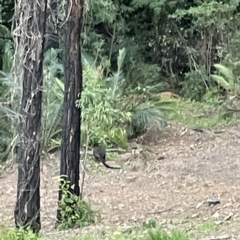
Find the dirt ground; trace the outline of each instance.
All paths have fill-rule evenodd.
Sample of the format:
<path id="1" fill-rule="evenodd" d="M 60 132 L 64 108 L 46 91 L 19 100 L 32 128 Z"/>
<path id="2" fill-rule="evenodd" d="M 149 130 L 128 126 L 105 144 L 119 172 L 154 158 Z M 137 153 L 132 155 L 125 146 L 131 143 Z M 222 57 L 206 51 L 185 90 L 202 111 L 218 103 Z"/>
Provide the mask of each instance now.
<path id="1" fill-rule="evenodd" d="M 142 153 L 133 155 L 127 160 L 116 159 L 116 164 L 122 165 L 122 170 L 109 170 L 100 165 L 97 171 L 90 171 L 85 178 L 84 198 L 91 202 L 92 208 L 101 212 L 101 220 L 93 226 L 68 232 L 58 232 L 54 228 L 56 214 L 58 187 L 56 179 L 59 167 L 59 161 L 55 158 L 44 160 L 41 175 L 41 202 L 42 234 L 49 239 L 64 239 L 71 236 L 87 234 L 101 234 L 112 231 L 121 230 L 140 225 L 150 219 L 157 219 L 160 225 L 168 230 L 175 229 L 185 229 L 193 239 L 240 239 L 240 136 L 240 125 L 233 126 L 222 129 L 213 129 L 200 132 L 192 130 L 174 124 L 170 124 L 165 130 L 160 132 L 152 131 L 138 140 L 144 144 Z M 15 167 L 10 174 L 0 179 L 0 225 L 14 226 L 13 213 L 16 197 L 17 172 Z M 219 198 L 220 204 L 209 206 L 207 199 Z"/>

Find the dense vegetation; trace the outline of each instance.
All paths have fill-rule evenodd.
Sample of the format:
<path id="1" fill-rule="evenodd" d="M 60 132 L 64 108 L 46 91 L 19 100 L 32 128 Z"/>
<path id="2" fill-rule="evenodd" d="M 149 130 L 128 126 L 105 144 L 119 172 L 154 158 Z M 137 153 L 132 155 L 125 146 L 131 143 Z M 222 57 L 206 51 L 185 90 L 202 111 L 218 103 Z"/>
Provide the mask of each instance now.
<path id="1" fill-rule="evenodd" d="M 84 70 L 84 90 L 81 101 L 76 102 L 78 106 L 83 108 L 82 127 L 82 141 L 88 145 L 96 141 L 111 145 L 119 145 L 126 148 L 127 140 L 138 136 L 149 127 L 164 128 L 168 119 L 174 120 L 178 119 L 185 123 L 191 121 L 192 110 L 203 109 L 204 118 L 210 117 L 215 119 L 211 126 L 217 124 L 223 120 L 227 122 L 231 121 L 236 108 L 240 89 L 239 80 L 239 41 L 240 33 L 239 28 L 240 0 L 216 1 L 156 0 L 151 2 L 144 0 L 125 0 L 119 1 L 105 0 L 103 1 L 86 1 L 85 12 L 85 18 L 82 37 L 82 50 Z M 0 72 L 1 122 L 1 148 L 2 152 L 0 161 L 6 160 L 9 152 L 17 143 L 16 133 L 17 109 L 21 92 L 14 82 L 11 71 L 14 48 L 11 36 L 11 19 L 13 12 L 14 0 L 0 1 Z M 46 153 L 59 146 L 61 134 L 61 123 L 63 96 L 63 79 L 61 30 L 59 31 L 60 39 L 60 49 L 51 49 L 45 54 L 44 75 L 44 111 L 43 124 L 44 144 L 43 149 Z M 170 91 L 180 95 L 187 101 L 178 104 L 173 100 L 165 101 L 160 92 Z M 65 2 L 58 3 L 59 25 L 64 22 L 62 11 Z M 182 114 L 182 105 L 189 109 L 190 115 Z M 213 110 L 205 110 L 214 105 L 214 112 L 218 112 L 216 118 L 211 116 Z M 194 107 L 190 101 L 199 101 Z M 200 127 L 209 125 L 199 123 Z M 189 118 L 184 119 L 183 115 Z"/>
<path id="2" fill-rule="evenodd" d="M 93 1 L 85 2 L 84 24 L 82 38 L 82 52 L 84 87 L 82 98 L 77 101 L 76 105 L 82 108 L 82 146 L 88 146 L 96 142 L 111 146 L 127 147 L 128 140 L 138 137 L 149 128 L 163 129 L 169 120 L 178 121 L 191 127 L 212 127 L 235 122 L 239 119 L 240 70 L 239 65 L 240 49 L 240 0 L 194 0 L 190 1 L 184 0 L 123 0 L 119 1 L 107 0 Z M 21 95 L 21 87 L 17 82 L 12 70 L 13 65 L 14 47 L 11 32 L 12 25 L 11 21 L 14 9 L 14 0 L 9 0 L 0 1 L 0 125 L 0 164 L 13 156 L 18 149 L 18 138 L 17 129 L 19 118 L 18 114 Z M 44 65 L 43 138 L 43 153 L 47 154 L 59 148 L 61 139 L 64 85 L 63 56 L 63 38 L 61 27 L 65 20 L 63 12 L 65 1 L 59 1 L 57 6 L 59 30 L 59 48 L 50 49 L 45 52 Z M 31 233 L 10 231 L 0 228 L 0 239 L 23 239 L 36 238 Z M 145 233 L 144 239 L 187 239 L 184 235 L 177 233 L 169 234 L 159 231 Z M 136 239 L 136 234 L 129 237 L 128 233 L 120 239 Z M 170 100 L 164 97 L 170 95 Z"/>

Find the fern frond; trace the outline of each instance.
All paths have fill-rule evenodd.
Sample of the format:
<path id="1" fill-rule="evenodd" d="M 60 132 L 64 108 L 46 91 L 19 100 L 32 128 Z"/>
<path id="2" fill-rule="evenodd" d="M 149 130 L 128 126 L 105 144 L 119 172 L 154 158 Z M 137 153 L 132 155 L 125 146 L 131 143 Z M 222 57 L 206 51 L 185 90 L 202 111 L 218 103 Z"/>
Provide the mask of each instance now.
<path id="1" fill-rule="evenodd" d="M 136 107 L 132 117 L 132 123 L 137 126 L 142 127 L 148 127 L 146 128 L 156 127 L 159 129 L 160 129 L 164 128 L 167 124 L 165 119 L 164 118 L 163 112 L 158 109 L 153 103 L 149 102 L 145 103 L 143 103 L 139 105 Z"/>
<path id="2" fill-rule="evenodd" d="M 220 73 L 224 75 L 226 79 L 224 80 L 227 81 L 228 81 L 231 87 L 232 86 L 233 86 L 235 82 L 235 79 L 232 69 L 226 67 L 220 64 L 214 64 L 214 66 Z"/>
<path id="3" fill-rule="evenodd" d="M 230 90 L 231 88 L 231 84 L 227 81 L 226 80 L 226 79 L 221 76 L 213 74 L 210 76 L 222 87 L 227 90 Z"/>
<path id="4" fill-rule="evenodd" d="M 123 63 L 126 55 L 126 51 L 125 48 L 119 50 L 119 54 L 117 59 L 118 63 L 118 68 L 117 72 L 112 73 L 111 76 L 106 79 L 106 80 L 109 84 L 109 88 L 110 87 L 112 91 L 111 98 L 116 100 L 117 99 L 121 96 L 124 88 L 125 79 L 124 75 L 122 71 Z"/>

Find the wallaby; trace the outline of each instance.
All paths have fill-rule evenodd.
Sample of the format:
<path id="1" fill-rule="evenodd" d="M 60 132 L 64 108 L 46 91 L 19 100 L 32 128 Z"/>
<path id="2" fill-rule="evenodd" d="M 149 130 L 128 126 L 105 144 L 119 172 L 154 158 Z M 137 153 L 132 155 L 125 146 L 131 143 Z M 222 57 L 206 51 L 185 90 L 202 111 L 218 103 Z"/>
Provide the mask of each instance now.
<path id="1" fill-rule="evenodd" d="M 106 148 L 103 146 L 98 144 L 94 144 L 93 155 L 96 161 L 98 162 L 102 162 L 105 167 L 112 169 L 120 169 L 120 167 L 112 167 L 107 164 L 106 163 Z"/>

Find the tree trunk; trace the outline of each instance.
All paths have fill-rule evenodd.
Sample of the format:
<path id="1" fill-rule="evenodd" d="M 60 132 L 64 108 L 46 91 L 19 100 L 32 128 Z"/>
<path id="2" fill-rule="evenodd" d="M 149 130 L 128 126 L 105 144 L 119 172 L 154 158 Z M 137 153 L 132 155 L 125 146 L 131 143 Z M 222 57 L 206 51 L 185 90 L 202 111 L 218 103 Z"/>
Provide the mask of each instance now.
<path id="1" fill-rule="evenodd" d="M 64 63 L 65 75 L 65 82 L 64 105 L 63 128 L 61 151 L 61 163 L 60 170 L 61 180 L 68 180 L 74 188 L 68 190 L 73 194 L 80 196 L 79 177 L 80 143 L 80 137 L 81 133 L 80 129 L 81 117 L 81 109 L 76 107 L 76 100 L 80 98 L 82 89 L 82 70 L 81 55 L 80 40 L 83 17 L 83 10 L 84 0 L 67 0 L 67 20 L 65 24 L 65 59 Z M 57 219 L 62 222 L 61 210 L 59 206 L 57 214 Z M 62 192 L 60 187 L 59 194 L 59 202 L 62 198 Z"/>
<path id="2" fill-rule="evenodd" d="M 43 58 L 44 38 L 46 23 L 46 12 L 47 0 L 41 1 L 24 0 L 16 2 L 15 11 L 15 24 L 16 28 L 13 32 L 15 42 L 14 71 L 15 77 L 22 85 L 22 96 L 20 110 L 20 122 L 19 126 L 20 144 L 20 153 L 18 165 L 18 173 L 17 198 L 14 215 L 16 228 L 22 227 L 26 229 L 29 227 L 35 232 L 39 231 L 41 227 L 40 218 L 40 165 L 41 143 L 41 129 L 42 99 L 43 73 Z"/>
<path id="3" fill-rule="evenodd" d="M 46 0 L 48 1 L 47 16 L 46 15 L 47 23 L 46 30 L 45 41 L 44 52 L 47 52 L 50 48 L 59 49 L 59 41 L 57 25 L 58 25 L 58 15 L 57 10 L 58 4 L 57 0 Z"/>

